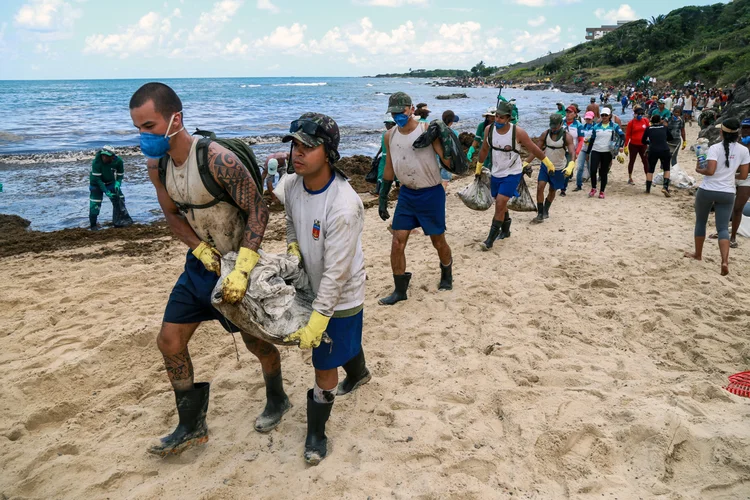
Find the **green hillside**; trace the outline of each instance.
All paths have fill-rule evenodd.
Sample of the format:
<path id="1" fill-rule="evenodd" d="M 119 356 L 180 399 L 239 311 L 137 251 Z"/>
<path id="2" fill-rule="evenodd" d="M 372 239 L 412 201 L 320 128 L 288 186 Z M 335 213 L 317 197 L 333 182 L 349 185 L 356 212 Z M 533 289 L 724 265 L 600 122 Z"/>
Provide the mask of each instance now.
<path id="1" fill-rule="evenodd" d="M 646 75 L 677 84 L 687 80 L 698 80 L 712 84 L 729 84 L 750 73 L 750 0 L 735 0 L 729 3 L 700 7 L 687 6 L 649 20 L 633 21 L 597 40 L 577 45 L 553 60 L 536 66 L 512 67 L 499 74 L 499 78 L 517 80 L 550 77 L 557 83 L 579 83 L 583 81 L 632 82 Z"/>

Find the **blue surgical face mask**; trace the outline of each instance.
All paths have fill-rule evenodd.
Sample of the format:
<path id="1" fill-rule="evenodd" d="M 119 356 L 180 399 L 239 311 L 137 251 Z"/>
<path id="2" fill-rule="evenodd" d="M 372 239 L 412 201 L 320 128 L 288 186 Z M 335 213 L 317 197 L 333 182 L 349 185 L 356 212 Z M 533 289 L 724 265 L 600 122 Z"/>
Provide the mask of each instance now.
<path id="1" fill-rule="evenodd" d="M 403 127 L 406 126 L 409 120 L 409 116 L 404 113 L 399 113 L 395 114 L 391 114 L 394 120 L 399 127 Z"/>
<path id="2" fill-rule="evenodd" d="M 495 126 L 497 130 L 501 130 L 508 124 L 506 123 L 499 123 L 495 122 Z"/>
<path id="3" fill-rule="evenodd" d="M 742 144 L 746 145 L 750 145 L 750 136 L 745 136 L 747 137 L 742 137 L 741 140 Z"/>
<path id="4" fill-rule="evenodd" d="M 170 148 L 170 139 L 184 129 L 184 127 L 170 135 L 169 133 L 171 128 L 172 121 L 177 113 L 174 113 L 170 119 L 170 123 L 166 132 L 165 135 L 156 134 L 144 132 L 140 133 L 140 147 L 142 152 L 147 158 L 154 159 L 160 159 L 166 155 Z"/>
<path id="5" fill-rule="evenodd" d="M 641 120 L 643 117 L 644 116 L 640 114 L 636 114 L 635 119 L 637 120 Z"/>

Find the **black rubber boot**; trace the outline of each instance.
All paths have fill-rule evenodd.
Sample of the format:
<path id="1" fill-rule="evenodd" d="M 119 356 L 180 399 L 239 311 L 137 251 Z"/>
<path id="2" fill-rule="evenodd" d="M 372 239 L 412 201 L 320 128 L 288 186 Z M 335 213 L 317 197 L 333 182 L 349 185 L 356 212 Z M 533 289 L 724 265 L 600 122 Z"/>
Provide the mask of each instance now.
<path id="1" fill-rule="evenodd" d="M 305 443 L 304 458 L 309 465 L 317 465 L 328 455 L 328 441 L 325 431 L 325 426 L 330 416 L 330 414 L 334 403 L 317 403 L 313 397 L 313 391 L 311 388 L 307 394 L 307 435 Z"/>
<path id="2" fill-rule="evenodd" d="M 162 456 L 170 454 L 178 454 L 193 446 L 206 443 L 208 439 L 208 431 L 206 423 L 206 416 L 209 400 L 209 392 L 210 384 L 206 382 L 194 384 L 194 389 L 186 391 L 175 391 L 176 402 L 179 419 L 178 425 L 171 434 L 162 438 L 159 444 L 150 448 L 148 452 Z"/>
<path id="3" fill-rule="evenodd" d="M 506 215 L 506 218 L 502 224 L 501 229 L 500 235 L 498 239 L 502 239 L 509 238 L 511 235 L 510 228 L 512 220 L 511 218 Z"/>
<path id="4" fill-rule="evenodd" d="M 498 237 L 501 231 L 502 223 L 499 221 L 493 219 L 490 231 L 487 240 L 481 244 L 482 250 L 487 251 L 491 249 L 495 241 Z"/>
<path id="5" fill-rule="evenodd" d="M 533 219 L 530 221 L 535 224 L 542 223 L 544 220 L 544 203 L 539 203 L 538 201 L 537 206 L 537 216 Z"/>
<path id="6" fill-rule="evenodd" d="M 89 216 L 90 224 L 90 230 L 95 231 L 99 229 L 100 229 L 100 227 L 97 223 L 97 216 L 93 216 L 91 215 Z"/>
<path id="7" fill-rule="evenodd" d="M 439 290 L 452 290 L 452 285 L 453 281 L 452 274 L 452 259 L 450 264 L 446 266 L 440 264 L 441 274 L 441 279 L 439 285 Z"/>
<path id="8" fill-rule="evenodd" d="M 264 375 L 264 379 L 266 388 L 266 397 L 267 401 L 264 411 L 255 419 L 255 430 L 262 433 L 269 432 L 274 429 L 280 424 L 282 417 L 291 407 L 290 401 L 284 391 L 281 371 L 279 370 L 278 374 L 271 376 Z"/>
<path id="9" fill-rule="evenodd" d="M 337 396 L 345 395 L 355 390 L 360 386 L 365 384 L 371 380 L 371 375 L 365 364 L 365 356 L 362 348 L 359 354 L 344 364 L 343 368 L 346 374 L 344 381 L 338 384 L 337 391 Z"/>
<path id="10" fill-rule="evenodd" d="M 552 202 L 548 201 L 550 200 L 545 200 L 543 208 L 543 217 L 544 219 L 548 219 L 549 217 L 549 209 L 550 207 Z"/>
<path id="11" fill-rule="evenodd" d="M 392 305 L 400 301 L 407 300 L 407 290 L 412 274 L 408 272 L 402 275 L 393 275 L 395 286 L 393 293 L 387 297 L 379 299 L 378 303 L 381 305 Z"/>

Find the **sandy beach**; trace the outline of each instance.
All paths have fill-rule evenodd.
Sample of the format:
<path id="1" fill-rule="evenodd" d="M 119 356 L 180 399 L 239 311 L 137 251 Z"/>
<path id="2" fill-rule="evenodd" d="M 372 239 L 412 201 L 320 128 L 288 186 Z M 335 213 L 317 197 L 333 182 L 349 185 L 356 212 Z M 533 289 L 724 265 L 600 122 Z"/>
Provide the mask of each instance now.
<path id="1" fill-rule="evenodd" d="M 730 255 L 730 276 L 721 278 L 719 252 L 714 240 L 707 241 L 703 263 L 683 258 L 693 243 L 693 196 L 680 190 L 668 200 L 656 188 L 650 196 L 643 194 L 641 163 L 636 163 L 637 186 L 626 186 L 627 166 L 614 163 L 605 200 L 587 198 L 585 190 L 556 200 L 544 225 L 529 225 L 532 213 L 515 213 L 511 238 L 497 243 L 490 253 L 479 252 L 476 244 L 486 238 L 492 212 L 470 212 L 454 194 L 472 180 L 461 179 L 449 185 L 447 238 L 454 252 L 454 291 L 438 293 L 439 264 L 428 238 L 414 234 L 407 249 L 408 270 L 414 273 L 408 301 L 389 308 L 377 306 L 377 298 L 391 292 L 390 236 L 375 210 L 367 210 L 363 242 L 368 276 L 364 343 L 373 381 L 347 397 L 338 397 L 327 429 L 334 451 L 319 467 L 308 468 L 301 459 L 305 434 L 305 392 L 313 384 L 310 354 L 291 347 L 281 350 L 284 379 L 293 407 L 277 430 L 265 436 L 252 429 L 266 397 L 259 364 L 238 338 L 239 363 L 232 340 L 217 322 L 201 325 L 190 345 L 198 381 L 210 381 L 209 444 L 163 460 L 146 453 L 147 446 L 176 425 L 174 398 L 155 341 L 168 295 L 182 268 L 186 247 L 168 236 L 133 243 L 111 242 L 36 254 L 21 254 L 0 259 L 0 387 L 0 499 L 344 498 L 371 499 L 603 498 L 728 499 L 750 498 L 750 401 L 723 391 L 728 375 L 749 369 L 750 361 L 750 242 L 743 238 Z M 285 243 L 278 238 L 265 241 L 266 251 L 284 252 Z M 273 213 L 270 234 L 281 235 L 282 213 Z M 119 248 L 148 245 L 145 252 L 119 252 Z M 698 127 L 687 127 L 689 142 L 695 141 Z M 688 149 L 679 156 L 693 159 Z"/>

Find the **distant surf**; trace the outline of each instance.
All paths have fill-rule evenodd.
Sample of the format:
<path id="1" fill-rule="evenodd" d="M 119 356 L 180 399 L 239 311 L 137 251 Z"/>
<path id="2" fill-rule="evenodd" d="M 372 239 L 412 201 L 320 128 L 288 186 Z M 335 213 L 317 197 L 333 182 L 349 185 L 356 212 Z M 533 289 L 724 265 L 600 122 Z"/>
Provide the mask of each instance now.
<path id="1" fill-rule="evenodd" d="M 314 82 L 312 83 L 287 83 L 277 84 L 273 84 L 271 85 L 275 87 L 294 86 L 326 86 L 328 82 Z"/>

